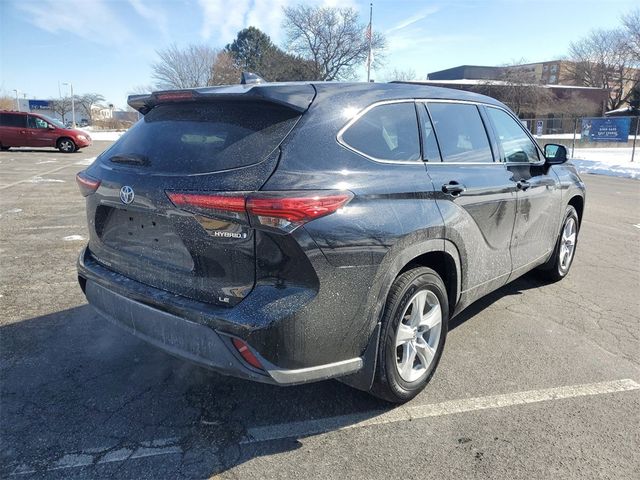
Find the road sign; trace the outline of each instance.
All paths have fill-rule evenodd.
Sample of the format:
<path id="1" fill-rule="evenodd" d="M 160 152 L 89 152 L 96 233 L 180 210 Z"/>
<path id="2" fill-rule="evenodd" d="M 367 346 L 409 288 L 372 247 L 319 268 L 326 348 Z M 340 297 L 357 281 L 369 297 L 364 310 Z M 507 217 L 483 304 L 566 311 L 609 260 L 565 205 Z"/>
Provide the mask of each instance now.
<path id="1" fill-rule="evenodd" d="M 591 142 L 627 142 L 630 128 L 631 117 L 614 117 L 612 118 L 586 118 L 582 119 L 582 127 L 581 131 L 583 140 L 587 140 Z"/>

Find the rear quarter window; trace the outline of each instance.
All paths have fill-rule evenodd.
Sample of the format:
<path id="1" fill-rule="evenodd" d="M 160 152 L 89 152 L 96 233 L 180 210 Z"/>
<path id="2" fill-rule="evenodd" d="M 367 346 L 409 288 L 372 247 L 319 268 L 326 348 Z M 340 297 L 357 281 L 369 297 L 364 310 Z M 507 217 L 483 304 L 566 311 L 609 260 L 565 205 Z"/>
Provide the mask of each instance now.
<path id="1" fill-rule="evenodd" d="M 397 103 L 378 105 L 368 111 L 342 133 L 342 142 L 360 153 L 378 160 L 407 161 L 420 161 L 420 149 L 417 118 L 414 102 Z"/>
<path id="2" fill-rule="evenodd" d="M 204 173 L 232 169 L 258 163 L 263 160 L 278 146 L 291 130 L 301 114 L 276 104 L 249 102 L 213 102 L 209 103 L 160 104 L 148 113 L 117 142 L 100 157 L 103 162 L 115 161 L 121 157 L 144 159 L 139 164 L 154 172 L 173 173 Z"/>
<path id="3" fill-rule="evenodd" d="M 8 127 L 12 127 L 25 128 L 26 126 L 26 115 L 19 115 L 6 113 L 4 114 L 0 114 L 0 126 Z"/>

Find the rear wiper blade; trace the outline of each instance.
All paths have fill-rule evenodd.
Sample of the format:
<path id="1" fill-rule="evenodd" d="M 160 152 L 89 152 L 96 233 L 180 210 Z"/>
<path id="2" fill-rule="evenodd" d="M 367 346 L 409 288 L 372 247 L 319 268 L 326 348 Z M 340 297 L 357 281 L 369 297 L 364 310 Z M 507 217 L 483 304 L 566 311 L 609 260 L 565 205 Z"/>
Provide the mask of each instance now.
<path id="1" fill-rule="evenodd" d="M 110 162 L 118 163 L 135 165 L 146 166 L 150 165 L 149 158 L 143 155 L 135 154 L 117 154 L 109 158 Z"/>

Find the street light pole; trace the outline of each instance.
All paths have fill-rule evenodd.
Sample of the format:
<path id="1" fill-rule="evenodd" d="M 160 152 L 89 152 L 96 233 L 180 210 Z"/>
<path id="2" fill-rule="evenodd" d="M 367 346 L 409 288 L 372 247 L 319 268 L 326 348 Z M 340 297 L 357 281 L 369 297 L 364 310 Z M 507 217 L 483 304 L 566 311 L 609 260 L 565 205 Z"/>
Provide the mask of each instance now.
<path id="1" fill-rule="evenodd" d="M 72 128 L 76 128 L 75 113 L 75 105 L 73 89 L 73 85 L 70 81 L 69 83 L 63 83 L 63 85 L 67 85 L 70 86 L 71 99 L 72 113 Z"/>

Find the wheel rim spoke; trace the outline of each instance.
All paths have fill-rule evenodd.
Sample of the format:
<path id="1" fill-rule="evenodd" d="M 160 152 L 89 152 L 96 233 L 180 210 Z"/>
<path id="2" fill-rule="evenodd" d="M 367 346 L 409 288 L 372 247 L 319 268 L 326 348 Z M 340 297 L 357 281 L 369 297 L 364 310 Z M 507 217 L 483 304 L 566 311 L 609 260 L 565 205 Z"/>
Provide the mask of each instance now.
<path id="1" fill-rule="evenodd" d="M 411 303 L 411 316 L 408 324 L 412 327 L 418 327 L 421 323 L 426 302 L 426 298 L 427 294 L 423 291 L 418 293 L 413 299 Z"/>
<path id="2" fill-rule="evenodd" d="M 410 327 L 406 325 L 401 323 L 398 328 L 398 332 L 396 338 L 396 345 L 397 347 L 405 344 L 410 341 L 414 339 L 414 330 Z"/>
<path id="3" fill-rule="evenodd" d="M 415 347 L 416 349 L 416 354 L 421 363 L 423 368 L 425 369 L 429 366 L 435 355 L 435 350 L 430 346 L 423 340 L 416 343 Z"/>

